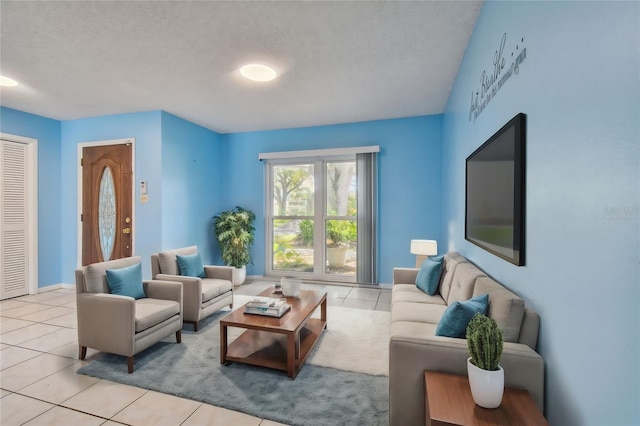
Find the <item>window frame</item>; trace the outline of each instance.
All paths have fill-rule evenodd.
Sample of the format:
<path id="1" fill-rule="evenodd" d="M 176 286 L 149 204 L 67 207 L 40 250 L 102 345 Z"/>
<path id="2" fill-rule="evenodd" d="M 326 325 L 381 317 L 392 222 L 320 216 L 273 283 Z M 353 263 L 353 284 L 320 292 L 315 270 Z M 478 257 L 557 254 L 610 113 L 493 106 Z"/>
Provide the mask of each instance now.
<path id="1" fill-rule="evenodd" d="M 354 220 L 358 222 L 357 216 L 329 216 L 327 210 L 327 164 L 334 162 L 346 162 L 351 161 L 356 162 L 356 155 L 350 153 L 341 155 L 325 155 L 306 157 L 271 158 L 266 160 L 265 176 L 265 276 L 277 278 L 286 277 L 294 277 L 312 281 L 357 282 L 357 273 L 353 275 L 335 274 L 326 273 L 327 252 L 326 247 L 326 220 Z M 314 223 L 314 253 L 313 272 L 284 271 L 274 269 L 274 252 L 273 247 L 274 241 L 273 224 L 274 220 L 282 219 L 291 220 L 311 218 Z M 314 203 L 313 216 L 300 215 L 292 216 L 282 216 L 274 214 L 274 201 L 273 197 L 274 191 L 273 170 L 274 166 L 301 165 L 311 163 L 314 167 Z M 318 255 L 318 248 L 321 248 L 320 255 Z"/>

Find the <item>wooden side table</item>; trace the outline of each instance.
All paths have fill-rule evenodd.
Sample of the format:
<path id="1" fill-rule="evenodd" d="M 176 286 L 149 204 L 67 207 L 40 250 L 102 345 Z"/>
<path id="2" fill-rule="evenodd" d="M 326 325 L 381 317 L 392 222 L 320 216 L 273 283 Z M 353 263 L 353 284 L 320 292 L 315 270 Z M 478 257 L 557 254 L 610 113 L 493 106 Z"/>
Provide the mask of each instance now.
<path id="1" fill-rule="evenodd" d="M 467 377 L 439 372 L 425 371 L 424 377 L 427 396 L 425 402 L 427 423 L 435 426 L 452 425 L 547 425 L 546 420 L 527 391 L 506 387 L 501 405 L 495 409 L 486 409 L 476 405 L 473 399 Z"/>

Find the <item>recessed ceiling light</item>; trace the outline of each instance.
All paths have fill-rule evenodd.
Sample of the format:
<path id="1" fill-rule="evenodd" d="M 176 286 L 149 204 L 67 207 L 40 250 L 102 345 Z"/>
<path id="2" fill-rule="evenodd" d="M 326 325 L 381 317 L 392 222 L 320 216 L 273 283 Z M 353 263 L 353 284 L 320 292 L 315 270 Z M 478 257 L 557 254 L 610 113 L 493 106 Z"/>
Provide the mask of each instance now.
<path id="1" fill-rule="evenodd" d="M 16 81 L 8 77 L 2 76 L 0 74 L 0 86 L 5 86 L 10 87 L 17 86 L 18 84 Z"/>
<path id="2" fill-rule="evenodd" d="M 259 81 L 261 82 L 270 81 L 276 78 L 277 75 L 274 69 L 265 65 L 257 64 L 247 64 L 240 68 L 240 73 L 246 78 L 253 81 Z"/>

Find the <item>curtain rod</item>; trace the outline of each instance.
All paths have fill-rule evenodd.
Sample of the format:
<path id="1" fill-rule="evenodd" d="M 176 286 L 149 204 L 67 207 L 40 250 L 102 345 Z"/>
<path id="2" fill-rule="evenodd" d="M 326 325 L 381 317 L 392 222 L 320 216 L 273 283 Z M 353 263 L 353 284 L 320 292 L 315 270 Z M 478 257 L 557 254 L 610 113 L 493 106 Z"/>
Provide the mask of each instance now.
<path id="1" fill-rule="evenodd" d="M 367 153 L 376 153 L 380 151 L 380 147 L 376 144 L 371 146 L 350 147 L 344 148 L 335 148 L 311 150 L 289 151 L 277 152 L 259 153 L 259 160 L 296 158 L 307 157 L 324 156 L 345 155 L 349 155 Z"/>

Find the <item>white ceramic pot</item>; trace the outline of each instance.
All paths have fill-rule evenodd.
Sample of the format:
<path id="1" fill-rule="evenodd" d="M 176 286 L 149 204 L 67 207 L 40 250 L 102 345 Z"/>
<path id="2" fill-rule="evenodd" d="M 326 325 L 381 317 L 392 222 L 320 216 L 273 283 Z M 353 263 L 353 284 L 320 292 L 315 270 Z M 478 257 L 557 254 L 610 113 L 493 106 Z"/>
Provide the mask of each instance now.
<path id="1" fill-rule="evenodd" d="M 346 263 L 347 249 L 346 247 L 328 247 L 327 250 L 327 259 L 329 267 L 344 267 Z"/>
<path id="2" fill-rule="evenodd" d="M 234 286 L 238 286 L 243 284 L 245 282 L 246 278 L 246 266 L 244 266 L 240 268 L 235 268 L 233 269 L 232 278 L 232 282 Z"/>
<path id="3" fill-rule="evenodd" d="M 473 398 L 476 404 L 485 408 L 496 408 L 500 406 L 503 397 L 504 389 L 504 370 L 499 365 L 499 370 L 495 371 L 484 370 L 474 365 L 471 361 L 471 357 L 469 357 L 467 363 L 468 377 Z"/>

